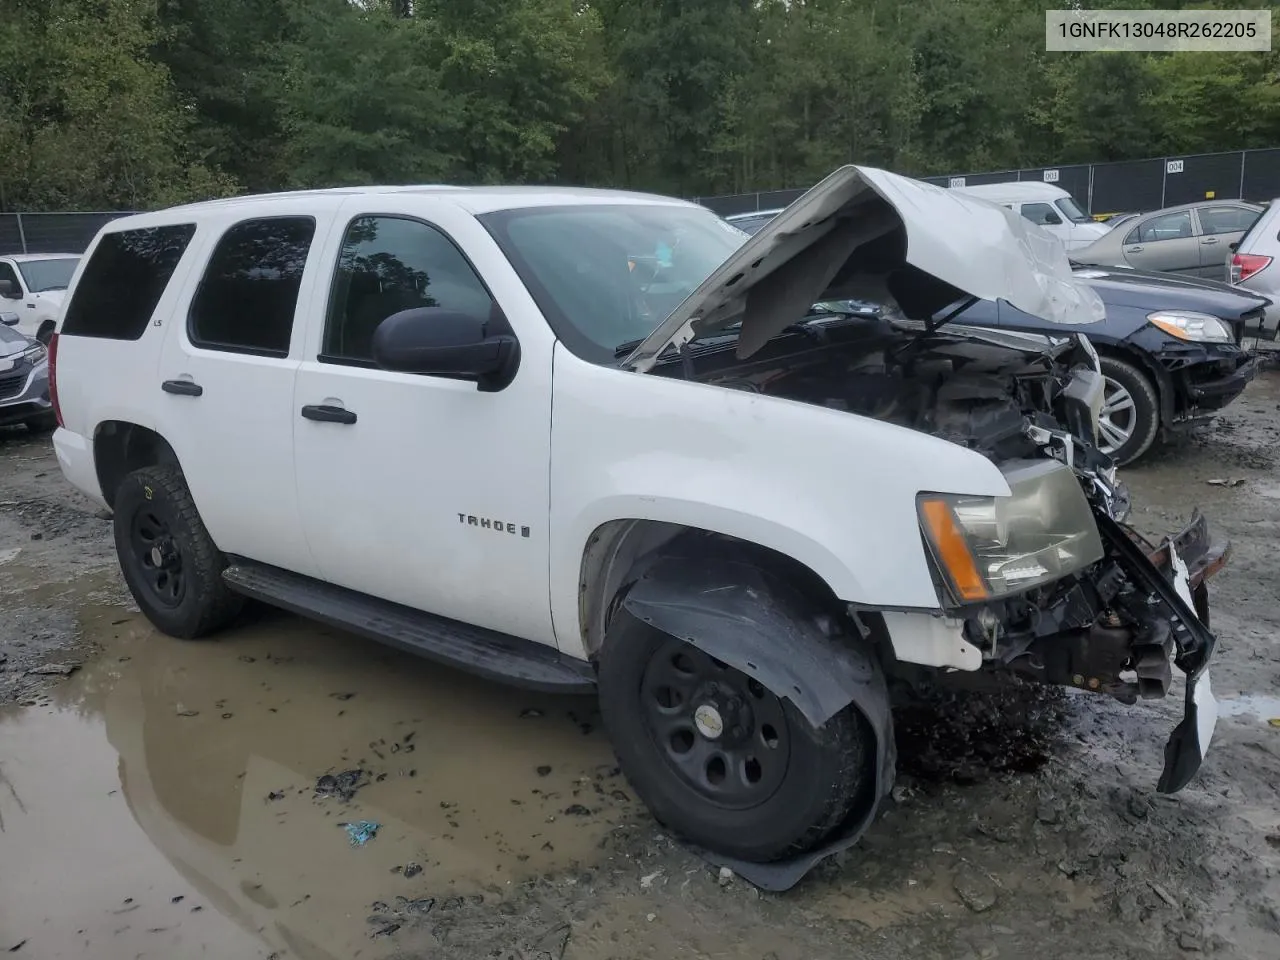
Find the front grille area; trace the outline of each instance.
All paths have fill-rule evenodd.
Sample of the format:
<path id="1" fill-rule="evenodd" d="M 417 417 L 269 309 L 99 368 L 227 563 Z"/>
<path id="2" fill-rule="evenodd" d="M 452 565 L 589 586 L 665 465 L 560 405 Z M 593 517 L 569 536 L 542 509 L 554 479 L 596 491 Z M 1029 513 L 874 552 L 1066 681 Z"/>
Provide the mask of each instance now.
<path id="1" fill-rule="evenodd" d="M 6 399 L 17 395 L 24 387 L 27 375 L 25 371 L 15 374 L 11 374 L 0 376 L 0 400 Z"/>

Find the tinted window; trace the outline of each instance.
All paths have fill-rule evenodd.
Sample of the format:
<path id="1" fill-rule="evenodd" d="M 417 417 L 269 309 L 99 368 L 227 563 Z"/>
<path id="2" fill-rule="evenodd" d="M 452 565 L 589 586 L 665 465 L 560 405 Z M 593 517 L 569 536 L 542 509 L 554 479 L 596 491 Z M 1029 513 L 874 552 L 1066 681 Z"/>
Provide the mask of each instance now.
<path id="1" fill-rule="evenodd" d="M 1021 215 L 1034 223 L 1042 225 L 1054 222 L 1059 223 L 1064 219 L 1049 203 L 1026 203 L 1021 206 Z"/>
<path id="2" fill-rule="evenodd" d="M 1260 214 L 1248 208 L 1225 206 L 1203 208 L 1198 211 L 1203 234 L 1220 234 L 1246 231 Z"/>
<path id="3" fill-rule="evenodd" d="M 136 341 L 141 336 L 195 231 L 193 223 L 107 233 L 102 237 L 85 267 L 67 308 L 62 334 Z"/>
<path id="4" fill-rule="evenodd" d="M 370 361 L 372 337 L 378 325 L 389 316 L 400 311 L 418 307 L 438 307 L 487 319 L 493 301 L 480 279 L 453 243 L 437 229 L 418 221 L 394 217 L 362 217 L 353 221 L 347 229 L 338 263 L 326 326 L 322 358 L 335 361 Z"/>
<path id="5" fill-rule="evenodd" d="M 190 307 L 189 334 L 193 344 L 213 349 L 277 356 L 287 355 L 301 280 L 316 223 L 311 217 L 279 217 L 244 221 L 229 228 L 217 243 Z"/>
<path id="6" fill-rule="evenodd" d="M 1190 210 L 1154 217 L 1132 230 L 1126 238 L 1125 244 L 1155 242 L 1163 240 L 1189 238 L 1193 236 Z"/>
<path id="7" fill-rule="evenodd" d="M 567 207 L 532 207 L 486 214 L 480 218 L 510 258 L 558 337 L 579 355 L 608 363 L 618 345 L 646 336 L 746 240 L 744 233 L 706 209 L 660 204 L 590 205 Z"/>
<path id="8" fill-rule="evenodd" d="M 65 290 L 69 285 L 78 262 L 78 258 L 63 257 L 20 262 L 19 269 L 25 279 L 28 290 L 34 293 L 55 290 Z"/>

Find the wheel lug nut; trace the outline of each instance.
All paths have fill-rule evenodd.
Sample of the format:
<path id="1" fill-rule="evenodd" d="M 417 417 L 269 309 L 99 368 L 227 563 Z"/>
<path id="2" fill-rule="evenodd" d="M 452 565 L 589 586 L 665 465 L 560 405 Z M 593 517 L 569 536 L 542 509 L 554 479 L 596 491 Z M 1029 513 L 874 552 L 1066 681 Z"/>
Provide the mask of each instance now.
<path id="1" fill-rule="evenodd" d="M 744 735 L 745 731 L 743 727 L 739 726 L 734 726 L 731 731 L 732 736 L 736 739 L 736 738 L 740 738 Z"/>

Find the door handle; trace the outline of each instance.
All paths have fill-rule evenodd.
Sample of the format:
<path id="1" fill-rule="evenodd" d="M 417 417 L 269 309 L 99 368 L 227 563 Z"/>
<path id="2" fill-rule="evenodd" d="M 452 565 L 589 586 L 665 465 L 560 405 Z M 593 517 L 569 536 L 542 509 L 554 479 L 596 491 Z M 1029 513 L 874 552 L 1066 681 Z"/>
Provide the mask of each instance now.
<path id="1" fill-rule="evenodd" d="M 1219 242 L 1219 238 L 1210 236 L 1201 240 L 1201 244 L 1215 244 Z"/>
<path id="2" fill-rule="evenodd" d="M 1143 251 L 1143 247 L 1140 245 L 1127 248 L 1126 252 L 1131 253 L 1139 253 Z"/>
<path id="3" fill-rule="evenodd" d="M 176 379 L 163 381 L 161 387 L 164 392 L 176 395 L 198 397 L 202 395 L 204 389 L 198 384 L 189 380 L 181 380 Z"/>
<path id="4" fill-rule="evenodd" d="M 357 422 L 357 414 L 342 407 L 325 404 L 318 405 L 306 405 L 301 408 L 302 417 L 313 421 L 346 424 L 353 424 Z"/>

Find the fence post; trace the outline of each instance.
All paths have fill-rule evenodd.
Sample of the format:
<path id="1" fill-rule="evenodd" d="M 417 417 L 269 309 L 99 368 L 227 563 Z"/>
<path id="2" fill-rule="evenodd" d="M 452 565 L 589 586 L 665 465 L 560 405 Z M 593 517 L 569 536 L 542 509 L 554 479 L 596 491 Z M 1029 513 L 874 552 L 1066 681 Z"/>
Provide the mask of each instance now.
<path id="1" fill-rule="evenodd" d="M 1090 216 L 1094 215 L 1093 204 L 1094 176 L 1094 164 L 1088 164 L 1087 208 Z"/>
<path id="2" fill-rule="evenodd" d="M 1245 199 L 1244 194 L 1245 171 L 1245 167 L 1247 151 L 1242 149 L 1241 153 L 1240 174 L 1240 181 L 1238 193 L 1237 195 L 1239 199 Z"/>
<path id="3" fill-rule="evenodd" d="M 1168 157 L 1162 159 L 1162 175 L 1161 196 L 1160 209 L 1166 206 L 1165 200 L 1168 171 Z"/>
<path id="4" fill-rule="evenodd" d="M 20 243 L 23 255 L 28 253 L 27 245 L 24 230 L 22 216 L 21 212 L 15 212 L 16 220 Z"/>

